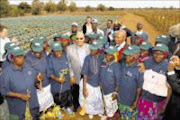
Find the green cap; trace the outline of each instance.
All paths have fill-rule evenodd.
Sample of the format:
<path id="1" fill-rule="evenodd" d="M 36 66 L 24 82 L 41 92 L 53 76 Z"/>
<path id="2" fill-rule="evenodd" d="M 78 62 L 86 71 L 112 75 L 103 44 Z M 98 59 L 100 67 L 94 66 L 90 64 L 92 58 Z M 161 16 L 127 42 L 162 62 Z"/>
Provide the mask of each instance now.
<path id="1" fill-rule="evenodd" d="M 140 49 L 144 50 L 148 50 L 153 47 L 152 46 L 149 42 L 142 42 L 142 43 L 139 47 Z"/>
<path id="2" fill-rule="evenodd" d="M 105 50 L 106 53 L 111 54 L 115 54 L 113 53 L 118 52 L 117 48 L 115 46 L 111 46 L 106 49 Z"/>
<path id="3" fill-rule="evenodd" d="M 43 45 L 42 41 L 38 40 L 33 42 L 31 47 L 33 52 L 41 52 L 43 49 Z"/>
<path id="4" fill-rule="evenodd" d="M 70 37 L 70 38 L 72 41 L 76 40 L 76 34 L 72 34 Z"/>
<path id="5" fill-rule="evenodd" d="M 154 50 L 165 52 L 169 52 L 169 49 L 167 45 L 162 43 L 160 43 L 156 45 L 153 49 Z"/>
<path id="6" fill-rule="evenodd" d="M 108 37 L 106 36 L 102 36 L 98 38 L 100 39 L 97 41 L 100 41 L 102 45 L 105 45 L 108 41 Z"/>
<path id="7" fill-rule="evenodd" d="M 137 35 L 140 39 L 141 38 L 145 39 L 146 38 L 145 34 L 136 34 L 135 32 L 135 38 Z"/>
<path id="8" fill-rule="evenodd" d="M 54 51 L 61 51 L 62 50 L 62 46 L 61 46 L 60 42 L 52 42 L 51 45 L 51 49 Z"/>
<path id="9" fill-rule="evenodd" d="M 131 55 L 140 53 L 140 48 L 139 47 L 135 45 L 132 45 L 130 46 L 126 49 L 124 50 L 123 54 L 127 55 Z"/>
<path id="10" fill-rule="evenodd" d="M 89 35 L 88 33 L 88 37 L 93 39 L 97 39 L 99 36 L 99 35 L 94 33 L 90 33 Z"/>
<path id="11" fill-rule="evenodd" d="M 25 54 L 21 47 L 17 46 L 13 47 L 12 48 L 10 51 L 13 56 L 19 56 L 23 55 L 24 57 Z"/>
<path id="12" fill-rule="evenodd" d="M 131 46 L 135 49 L 134 54 L 139 54 L 140 53 L 140 49 L 137 45 L 133 45 Z"/>
<path id="13" fill-rule="evenodd" d="M 40 37 L 39 40 L 43 42 L 47 42 L 45 41 L 49 40 L 45 37 Z"/>
<path id="14" fill-rule="evenodd" d="M 97 41 L 93 41 L 89 48 L 91 50 L 95 50 L 100 49 L 100 45 Z"/>
<path id="15" fill-rule="evenodd" d="M 162 43 L 167 44 L 165 45 L 169 44 L 170 40 L 170 37 L 165 35 L 161 35 L 157 37 L 156 36 L 155 42 Z"/>
<path id="16" fill-rule="evenodd" d="M 53 38 L 60 38 L 61 36 L 61 35 L 56 33 L 56 34 L 53 35 Z"/>
<path id="17" fill-rule="evenodd" d="M 70 39 L 70 36 L 66 34 L 64 34 L 60 37 L 66 39 Z"/>
<path id="18" fill-rule="evenodd" d="M 10 50 L 11 48 L 15 46 L 15 43 L 11 42 L 9 42 L 5 44 L 4 49 L 6 51 Z"/>

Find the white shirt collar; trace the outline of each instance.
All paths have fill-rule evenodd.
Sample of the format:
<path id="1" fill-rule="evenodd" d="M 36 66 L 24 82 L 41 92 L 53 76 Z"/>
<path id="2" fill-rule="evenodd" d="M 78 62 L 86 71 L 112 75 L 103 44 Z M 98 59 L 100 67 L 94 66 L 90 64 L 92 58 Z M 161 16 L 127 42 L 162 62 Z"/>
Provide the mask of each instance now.
<path id="1" fill-rule="evenodd" d="M 122 43 L 117 45 L 118 51 L 124 47 L 126 43 L 125 41 Z"/>
<path id="2" fill-rule="evenodd" d="M 137 36 L 138 35 L 142 34 L 143 31 L 142 30 L 140 31 L 136 31 Z"/>

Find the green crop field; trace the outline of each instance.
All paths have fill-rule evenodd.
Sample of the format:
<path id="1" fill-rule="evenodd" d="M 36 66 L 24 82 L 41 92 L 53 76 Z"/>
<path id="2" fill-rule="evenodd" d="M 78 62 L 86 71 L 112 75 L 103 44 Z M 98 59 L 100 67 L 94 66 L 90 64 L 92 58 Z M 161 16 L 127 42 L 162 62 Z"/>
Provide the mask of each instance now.
<path id="1" fill-rule="evenodd" d="M 61 16 L 37 16 L 23 17 L 5 18 L 1 18 L 1 24 L 6 25 L 8 28 L 8 36 L 9 38 L 16 37 L 18 38 L 20 42 L 25 42 L 29 41 L 29 39 L 38 37 L 45 36 L 49 38 L 49 40 L 51 40 L 54 34 L 57 33 L 63 34 L 71 30 L 71 26 L 72 22 L 76 22 L 79 24 L 79 28 L 77 29 L 81 30 L 86 18 L 86 16 L 82 15 L 63 15 L 65 16 L 59 15 Z M 106 21 L 109 19 L 115 20 L 118 19 L 118 16 L 110 15 L 93 15 L 90 17 L 98 19 L 99 24 L 99 28 L 103 28 L 106 27 Z"/>

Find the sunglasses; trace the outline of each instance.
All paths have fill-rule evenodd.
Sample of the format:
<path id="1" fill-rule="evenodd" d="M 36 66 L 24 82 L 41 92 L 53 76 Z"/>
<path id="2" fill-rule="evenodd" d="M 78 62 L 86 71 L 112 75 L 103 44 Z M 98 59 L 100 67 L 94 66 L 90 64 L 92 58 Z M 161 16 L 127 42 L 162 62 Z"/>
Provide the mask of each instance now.
<path id="1" fill-rule="evenodd" d="M 76 38 L 76 40 L 83 40 L 85 38 Z"/>

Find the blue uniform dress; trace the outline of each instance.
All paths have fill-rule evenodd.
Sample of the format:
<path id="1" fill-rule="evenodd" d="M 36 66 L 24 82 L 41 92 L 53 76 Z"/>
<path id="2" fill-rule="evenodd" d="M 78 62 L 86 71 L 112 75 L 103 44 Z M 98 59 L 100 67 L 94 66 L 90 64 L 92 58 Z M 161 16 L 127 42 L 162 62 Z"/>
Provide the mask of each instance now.
<path id="1" fill-rule="evenodd" d="M 61 104 L 59 105 L 67 107 L 70 106 L 70 103 L 72 99 L 70 91 L 70 75 L 69 70 L 68 63 L 67 59 L 66 54 L 63 53 L 61 58 L 57 58 L 52 55 L 49 55 L 48 58 L 48 76 L 49 78 L 51 74 L 56 75 L 54 76 L 59 77 L 60 74 L 58 74 L 63 72 L 61 71 L 66 71 L 65 75 L 64 73 L 65 81 L 63 84 L 61 84 L 51 79 L 50 80 L 51 87 L 51 91 L 54 97 L 54 100 L 56 104 Z"/>
<path id="2" fill-rule="evenodd" d="M 125 62 L 121 64 L 121 69 L 120 73 L 121 77 L 119 83 L 118 99 L 120 112 L 121 116 L 122 119 L 126 118 L 131 119 L 135 118 L 137 113 L 136 112 L 135 110 L 131 110 L 130 108 L 133 104 L 135 102 L 137 93 L 137 89 L 142 87 L 143 79 L 143 73 L 141 73 L 139 72 L 139 68 L 136 64 L 129 66 L 125 63 Z"/>
<path id="3" fill-rule="evenodd" d="M 116 85 L 117 86 L 118 86 L 120 78 L 120 67 L 119 63 L 118 63 L 114 61 L 112 62 L 107 65 L 102 65 L 100 71 L 100 83 L 102 86 L 103 94 L 106 95 L 110 94 L 111 93 L 115 92 Z"/>
<path id="4" fill-rule="evenodd" d="M 32 53 L 33 52 L 29 53 L 26 55 L 26 61 L 29 65 L 35 69 L 37 73 L 41 73 L 42 74 L 44 78 L 42 82 L 42 86 L 45 87 L 49 85 L 49 81 L 47 75 L 47 58 L 43 53 L 40 59 L 35 57 Z"/>
<path id="5" fill-rule="evenodd" d="M 113 100 L 112 97 L 112 95 L 115 91 L 116 86 L 118 86 L 120 77 L 120 66 L 118 62 L 113 61 L 105 65 L 101 65 L 100 74 L 100 84 L 102 87 L 103 94 L 105 106 L 106 113 L 108 117 L 113 117 L 116 112 L 117 112 L 118 108 L 117 100 Z"/>
<path id="6" fill-rule="evenodd" d="M 32 116 L 36 118 L 39 114 L 39 106 L 38 102 L 36 89 L 35 84 L 35 78 L 37 74 L 35 70 L 27 64 L 24 64 L 23 68 L 21 69 L 19 69 L 15 68 L 13 64 L 10 64 L 3 72 L 1 76 L 1 92 L 4 96 L 8 96 L 6 98 L 8 103 L 10 115 L 17 115 L 21 120 L 24 116 L 26 106 L 26 102 L 18 98 L 8 97 L 9 92 L 21 93 L 22 94 L 27 94 L 27 89 L 30 91 L 31 97 L 29 101 L 29 105 L 30 111 Z"/>

